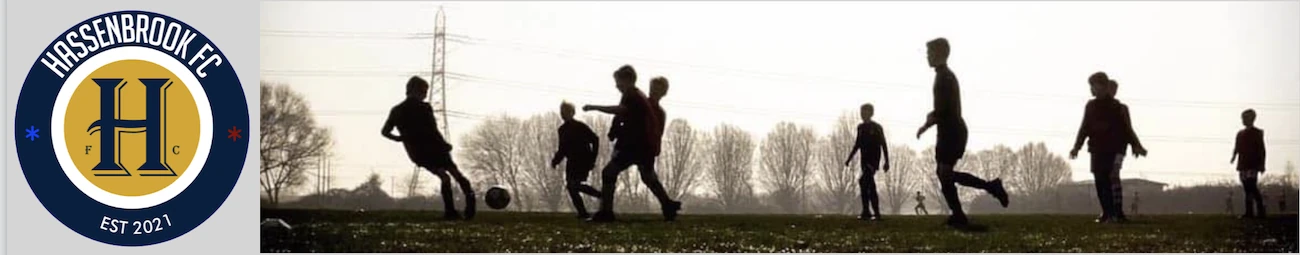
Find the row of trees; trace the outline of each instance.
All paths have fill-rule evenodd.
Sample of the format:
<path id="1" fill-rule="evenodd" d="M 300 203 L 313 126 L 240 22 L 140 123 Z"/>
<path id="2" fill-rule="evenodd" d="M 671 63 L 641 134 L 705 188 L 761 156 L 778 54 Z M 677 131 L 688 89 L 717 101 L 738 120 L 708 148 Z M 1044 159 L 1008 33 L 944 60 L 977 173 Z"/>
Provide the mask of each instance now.
<path id="1" fill-rule="evenodd" d="M 683 119 L 674 119 L 667 126 L 662 153 L 657 162 L 657 173 L 671 196 L 691 202 L 691 211 L 795 213 L 829 212 L 849 213 L 858 211 L 858 179 L 861 172 L 857 158 L 847 166 L 843 164 L 856 134 L 856 125 L 860 122 L 854 115 L 846 113 L 836 121 L 830 133 L 819 135 L 809 127 L 787 122 L 778 123 L 766 136 L 758 137 L 734 125 L 722 124 L 711 130 L 699 130 Z M 502 115 L 488 117 L 465 136 L 463 146 L 458 149 L 463 166 L 482 184 L 510 187 L 518 201 L 513 210 L 567 211 L 568 198 L 563 188 L 563 171 L 546 166 L 557 145 L 555 129 L 561 121 L 553 112 L 524 118 Z M 957 168 L 984 176 L 1004 178 L 1012 193 L 1030 193 L 1044 191 L 1069 180 L 1070 170 L 1063 157 L 1050 152 L 1043 143 L 1032 143 L 1015 150 L 1005 145 L 970 153 Z M 931 198 L 939 198 L 937 179 L 933 177 L 933 148 L 919 151 L 903 146 L 893 146 L 890 150 L 893 170 L 876 174 L 877 182 L 884 206 L 897 214 L 919 191 Z M 653 211 L 658 208 L 634 171 L 620 176 L 617 194 L 620 208 L 635 211 Z M 599 168 L 608 160 L 611 146 L 602 138 L 597 167 L 589 181 L 599 185 Z M 603 136 L 608 129 L 608 116 L 588 116 L 582 120 Z M 964 192 L 962 201 L 970 201 L 982 193 Z"/>
<path id="2" fill-rule="evenodd" d="M 856 135 L 857 116 L 846 112 L 833 125 L 829 133 L 819 135 L 809 127 L 783 121 L 764 136 L 756 136 L 736 126 L 724 123 L 710 130 L 698 129 L 683 119 L 674 119 L 668 125 L 661 154 L 657 163 L 657 172 L 670 195 L 687 203 L 690 213 L 855 213 L 859 207 L 857 179 L 861 172 L 857 158 L 847 166 L 842 163 Z M 465 135 L 456 150 L 462 166 L 481 192 L 488 186 L 506 186 L 516 197 L 510 210 L 531 211 L 563 211 L 569 209 L 562 170 L 549 168 L 548 163 L 557 146 L 555 128 L 562 122 L 556 113 L 544 113 L 522 118 L 505 115 L 489 116 Z M 330 131 L 315 122 L 306 100 L 285 85 L 261 83 L 260 175 L 262 191 L 268 206 L 279 206 L 280 199 L 302 187 L 330 154 Z M 1058 202 L 1059 187 L 1070 179 L 1070 169 L 1063 157 L 1050 152 L 1043 143 L 1029 143 L 1016 148 L 1001 145 L 985 150 L 968 152 L 957 168 L 986 178 L 1003 178 L 1018 207 L 1042 209 Z M 896 214 L 913 205 L 914 194 L 922 192 L 930 210 L 945 211 L 934 175 L 933 148 L 919 150 L 897 145 L 890 148 L 892 171 L 876 174 L 883 209 Z M 397 201 L 381 188 L 383 184 L 378 174 L 353 190 L 320 188 L 299 200 L 297 206 L 337 208 L 439 208 L 438 196 L 435 185 L 424 184 L 434 179 L 418 169 L 405 178 L 395 190 L 404 190 L 407 198 Z M 655 212 L 658 208 L 634 170 L 619 177 L 618 203 L 621 211 Z M 596 169 L 588 181 L 599 187 L 600 168 L 608 161 L 612 146 L 602 138 Z M 610 120 L 607 115 L 593 115 L 583 119 L 600 137 L 607 133 Z M 1294 167 L 1288 165 L 1287 174 L 1266 179 L 1292 191 L 1295 184 Z M 985 194 L 980 192 L 962 192 L 961 200 L 968 203 Z"/>
<path id="3" fill-rule="evenodd" d="M 1126 180 L 1126 204 L 1123 209 L 1131 215 L 1148 214 L 1219 214 L 1244 211 L 1240 183 L 1229 180 L 1218 180 L 1192 186 L 1175 187 L 1166 190 L 1143 188 L 1140 179 Z M 434 195 L 410 195 L 398 198 L 381 189 L 385 184 L 379 174 L 372 174 L 367 180 L 351 189 L 335 188 L 302 196 L 295 201 L 281 204 L 281 208 L 291 208 L 364 210 L 437 210 L 441 208 L 441 197 Z M 1014 202 L 1010 208 L 1001 208 L 992 197 L 983 197 L 967 202 L 969 213 L 1089 214 L 1097 211 L 1096 201 L 1089 184 L 1060 185 L 1048 192 L 1033 194 L 1017 194 L 1013 196 Z M 1295 186 L 1288 186 L 1286 180 L 1294 171 L 1294 167 L 1288 167 L 1287 175 L 1271 175 L 1263 180 L 1261 187 L 1269 213 L 1286 212 L 1295 212 L 1298 204 Z M 688 195 L 684 198 L 692 205 L 707 204 L 708 200 L 702 200 Z M 834 208 L 816 208 L 811 213 L 842 213 Z M 723 212 L 715 209 L 695 212 L 693 213 L 736 213 L 736 211 Z M 1026 203 L 1040 198 L 1051 198 L 1051 202 Z M 753 212 L 771 213 L 780 208 L 768 207 L 766 211 L 746 211 Z M 885 207 L 893 213 L 899 213 L 899 207 Z M 1235 194 L 1236 198 L 1230 201 L 1225 200 L 1227 194 Z M 263 201 L 263 206 L 270 206 L 268 199 Z M 410 180 L 403 180 L 397 185 L 404 185 Z M 406 192 L 411 192 L 409 187 L 401 187 Z"/>
<path id="4" fill-rule="evenodd" d="M 859 165 L 856 159 L 848 167 L 842 164 L 855 137 L 856 115 L 846 113 L 837 120 L 829 134 L 819 136 L 811 128 L 787 122 L 780 123 L 768 134 L 758 137 L 734 125 L 722 124 L 710 130 L 697 129 L 683 119 L 673 119 L 668 125 L 656 171 L 672 197 L 690 202 L 691 211 L 800 213 L 818 211 L 848 213 L 857 209 Z M 493 185 L 509 187 L 515 196 L 513 210 L 536 211 L 568 210 L 562 170 L 549 168 L 548 163 L 557 146 L 555 128 L 562 122 L 556 113 L 545 113 L 522 118 L 504 115 L 488 117 L 466 135 L 456 150 L 463 168 L 481 189 Z M 330 155 L 331 132 L 314 121 L 308 101 L 285 85 L 261 83 L 260 127 L 261 189 L 271 205 L 279 204 L 281 198 L 309 182 L 310 170 L 321 167 L 319 163 Z M 1012 177 L 1013 192 L 1033 192 L 1068 180 L 1069 171 L 1063 160 L 1047 151 L 1041 144 L 1030 144 L 1018 151 L 1003 146 L 971 154 L 960 168 L 987 176 Z M 891 147 L 893 171 L 877 175 L 883 202 L 896 213 L 915 191 L 926 192 L 928 197 L 938 197 L 937 187 L 931 174 L 933 150 L 916 151 L 905 147 Z M 634 171 L 619 177 L 619 207 L 633 211 L 655 211 L 657 207 Z M 421 188 L 433 190 L 434 185 L 422 185 L 421 171 L 415 171 L 401 183 L 408 196 L 419 196 Z M 593 115 L 582 120 L 602 136 L 608 132 L 609 116 Z M 597 161 L 598 168 L 608 161 L 612 146 L 603 138 Z M 342 189 L 312 191 L 316 195 L 341 195 Z M 600 169 L 594 169 L 590 183 L 599 185 Z M 378 178 L 366 183 L 378 189 Z"/>

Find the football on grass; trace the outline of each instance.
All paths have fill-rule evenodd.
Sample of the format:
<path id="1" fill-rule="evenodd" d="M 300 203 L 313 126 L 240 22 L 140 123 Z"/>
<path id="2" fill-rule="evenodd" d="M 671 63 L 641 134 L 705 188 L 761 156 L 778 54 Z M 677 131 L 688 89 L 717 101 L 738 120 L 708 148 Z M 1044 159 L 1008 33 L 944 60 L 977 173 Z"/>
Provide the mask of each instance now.
<path id="1" fill-rule="evenodd" d="M 500 210 L 505 208 L 509 203 L 511 199 L 509 193 L 506 189 L 499 187 L 492 187 L 486 192 L 485 197 L 486 204 L 491 208 Z"/>

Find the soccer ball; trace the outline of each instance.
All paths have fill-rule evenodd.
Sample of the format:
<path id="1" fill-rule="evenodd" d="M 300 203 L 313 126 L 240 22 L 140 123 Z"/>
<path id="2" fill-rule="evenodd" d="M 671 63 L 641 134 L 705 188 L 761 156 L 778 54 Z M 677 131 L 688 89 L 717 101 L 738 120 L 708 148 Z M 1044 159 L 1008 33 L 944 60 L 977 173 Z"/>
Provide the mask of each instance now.
<path id="1" fill-rule="evenodd" d="M 490 208 L 499 210 L 505 208 L 509 203 L 511 198 L 509 193 L 506 189 L 499 187 L 493 187 L 488 189 L 486 193 L 485 198 L 486 203 Z"/>

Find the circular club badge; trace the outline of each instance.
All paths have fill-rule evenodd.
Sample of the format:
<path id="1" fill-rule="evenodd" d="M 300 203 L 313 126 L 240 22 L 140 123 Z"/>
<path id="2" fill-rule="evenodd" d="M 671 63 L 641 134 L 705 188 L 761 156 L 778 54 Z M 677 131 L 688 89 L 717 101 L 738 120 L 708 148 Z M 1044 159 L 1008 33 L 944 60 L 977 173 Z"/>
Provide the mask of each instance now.
<path id="1" fill-rule="evenodd" d="M 28 73 L 19 96 L 14 123 L 15 143 L 23 173 L 33 192 L 48 212 L 69 228 L 90 239 L 119 246 L 144 246 L 168 241 L 193 230 L 213 214 L 227 198 L 241 173 L 248 149 L 249 112 L 242 87 L 232 66 L 211 40 L 189 25 L 166 15 L 142 11 L 119 11 L 100 15 L 83 21 L 63 32 L 40 54 Z"/>

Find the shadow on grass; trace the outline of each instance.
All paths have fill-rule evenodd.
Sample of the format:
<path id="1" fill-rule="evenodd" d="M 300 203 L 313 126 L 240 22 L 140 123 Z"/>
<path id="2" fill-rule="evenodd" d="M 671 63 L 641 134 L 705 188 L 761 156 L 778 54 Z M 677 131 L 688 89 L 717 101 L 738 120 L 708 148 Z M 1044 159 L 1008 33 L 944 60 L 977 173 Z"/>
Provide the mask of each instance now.
<path id="1" fill-rule="evenodd" d="M 960 232 L 971 233 L 985 233 L 989 232 L 990 228 L 988 226 L 979 224 L 975 224 L 971 224 L 959 225 L 948 226 L 951 228 Z"/>

